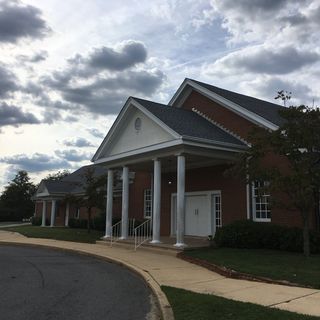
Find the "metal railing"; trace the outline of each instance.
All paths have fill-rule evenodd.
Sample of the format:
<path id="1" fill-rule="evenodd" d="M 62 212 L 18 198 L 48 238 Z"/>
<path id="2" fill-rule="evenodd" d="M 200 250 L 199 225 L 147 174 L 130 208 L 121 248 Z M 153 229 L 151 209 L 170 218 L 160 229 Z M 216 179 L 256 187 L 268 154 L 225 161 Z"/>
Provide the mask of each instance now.
<path id="1" fill-rule="evenodd" d="M 121 238 L 121 234 L 122 220 L 121 220 L 113 225 L 112 226 L 110 241 L 110 246 L 111 246 Z"/>
<path id="2" fill-rule="evenodd" d="M 110 240 L 110 244 L 111 246 L 116 242 L 120 240 L 122 235 L 121 236 L 122 226 L 122 220 L 119 221 L 112 226 L 112 230 Z M 128 235 L 129 237 L 134 235 L 134 233 L 135 219 L 129 219 L 128 222 Z"/>
<path id="3" fill-rule="evenodd" d="M 149 220 L 147 220 L 135 228 L 134 229 L 135 246 L 134 250 L 136 251 L 138 247 L 142 245 L 144 243 L 152 238 L 152 232 L 151 219 Z"/>

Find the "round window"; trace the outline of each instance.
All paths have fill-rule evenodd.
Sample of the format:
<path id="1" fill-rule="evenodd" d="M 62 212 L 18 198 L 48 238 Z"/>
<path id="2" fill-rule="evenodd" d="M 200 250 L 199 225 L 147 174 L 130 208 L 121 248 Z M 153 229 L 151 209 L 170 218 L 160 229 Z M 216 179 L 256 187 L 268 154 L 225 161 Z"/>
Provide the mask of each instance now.
<path id="1" fill-rule="evenodd" d="M 139 131 L 141 128 L 141 120 L 138 116 L 138 118 L 136 118 L 134 125 L 136 130 Z"/>

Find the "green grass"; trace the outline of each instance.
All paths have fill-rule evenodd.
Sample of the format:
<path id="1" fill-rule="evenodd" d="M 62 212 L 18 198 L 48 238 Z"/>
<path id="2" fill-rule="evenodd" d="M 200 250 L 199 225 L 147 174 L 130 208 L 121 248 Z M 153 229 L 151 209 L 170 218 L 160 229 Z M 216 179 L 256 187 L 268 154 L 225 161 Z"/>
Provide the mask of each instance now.
<path id="1" fill-rule="evenodd" d="M 60 240 L 77 242 L 88 243 L 93 243 L 97 240 L 103 236 L 103 232 L 94 230 L 92 230 L 89 234 L 86 229 L 77 229 L 61 227 L 49 228 L 51 227 L 29 226 L 19 226 L 17 227 L 11 227 L 3 228 L 3 230 L 6 230 L 20 233 L 25 236 L 33 238 L 42 238 Z"/>
<path id="2" fill-rule="evenodd" d="M 266 277 L 277 280 L 286 280 L 291 282 L 316 288 L 320 288 L 320 255 L 315 255 L 305 258 L 302 254 L 279 251 L 268 250 L 238 249 L 225 248 L 213 249 L 202 249 L 189 251 L 185 252 L 186 255 L 205 260 L 219 266 L 223 266 L 237 271 L 254 275 Z"/>
<path id="3" fill-rule="evenodd" d="M 175 288 L 163 286 L 162 289 L 165 293 L 173 309 L 175 320 L 239 320 L 305 320 L 320 319 L 317 317 L 307 316 L 286 311 L 265 307 L 249 303 L 235 301 L 212 295 L 201 294 Z"/>

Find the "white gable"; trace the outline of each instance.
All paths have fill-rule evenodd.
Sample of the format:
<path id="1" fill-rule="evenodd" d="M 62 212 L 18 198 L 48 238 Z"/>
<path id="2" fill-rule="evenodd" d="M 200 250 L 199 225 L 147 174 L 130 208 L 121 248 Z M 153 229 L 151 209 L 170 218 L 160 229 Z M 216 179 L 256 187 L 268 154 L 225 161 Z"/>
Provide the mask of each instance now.
<path id="1" fill-rule="evenodd" d="M 121 126 L 121 128 L 113 138 L 111 143 L 105 155 L 103 156 L 110 156 L 142 148 L 148 146 L 157 144 L 169 141 L 173 139 L 173 137 L 156 123 L 139 110 L 135 108 L 133 108 L 127 118 Z M 136 121 L 140 123 L 140 128 L 136 128 Z"/>
<path id="2" fill-rule="evenodd" d="M 169 132 L 163 128 L 146 114 L 134 106 L 131 106 L 126 115 L 118 125 L 115 131 L 99 157 L 108 157 L 154 145 L 174 140 L 174 136 Z"/>
<path id="3" fill-rule="evenodd" d="M 43 181 L 42 180 L 36 192 L 36 197 L 46 196 L 49 195 L 48 189 L 46 187 Z"/>

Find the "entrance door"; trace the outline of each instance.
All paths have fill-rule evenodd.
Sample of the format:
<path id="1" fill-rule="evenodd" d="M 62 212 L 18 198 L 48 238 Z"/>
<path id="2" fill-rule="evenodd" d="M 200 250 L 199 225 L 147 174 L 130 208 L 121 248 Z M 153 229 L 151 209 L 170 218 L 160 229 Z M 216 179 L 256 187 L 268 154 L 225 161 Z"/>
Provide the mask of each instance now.
<path id="1" fill-rule="evenodd" d="M 220 191 L 204 191 L 202 192 L 191 192 L 185 194 L 185 235 L 206 237 L 209 235 L 214 235 L 216 228 L 221 226 L 221 195 Z M 171 235 L 176 235 L 177 217 L 176 194 L 172 194 L 171 205 Z"/>
<path id="2" fill-rule="evenodd" d="M 203 195 L 190 195 L 186 196 L 186 209 L 185 232 L 186 235 L 199 236 L 208 236 L 211 232 L 210 224 L 211 220 L 210 213 L 210 204 L 207 193 Z"/>

